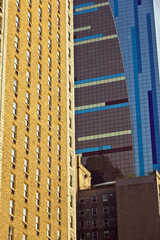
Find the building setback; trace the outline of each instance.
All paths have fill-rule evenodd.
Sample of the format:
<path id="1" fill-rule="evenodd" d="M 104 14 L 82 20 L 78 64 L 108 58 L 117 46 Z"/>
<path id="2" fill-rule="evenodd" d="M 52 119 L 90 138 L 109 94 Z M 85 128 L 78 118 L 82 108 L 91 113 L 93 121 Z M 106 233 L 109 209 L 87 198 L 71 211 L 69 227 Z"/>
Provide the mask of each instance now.
<path id="1" fill-rule="evenodd" d="M 82 156 L 82 162 L 92 174 L 93 183 L 108 181 L 119 177 L 132 175 L 139 176 L 144 176 L 154 169 L 160 170 L 159 163 L 160 152 L 159 119 L 159 113 L 160 111 L 158 103 L 160 96 L 159 73 L 159 60 L 160 56 L 159 39 L 159 28 L 158 17 L 160 13 L 160 6 L 157 0 L 129 0 L 106 1 L 108 0 L 92 1 L 74 1 L 74 44 L 75 66 L 75 99 L 76 153 Z"/>
<path id="2" fill-rule="evenodd" d="M 30 239 L 56 239 L 71 240 L 76 239 L 76 187 L 75 174 L 74 113 L 74 102 L 73 77 L 74 73 L 73 64 L 73 41 L 71 36 L 73 35 L 73 2 L 69 0 L 65 1 L 19 0 L 6 0 L 0 2 L 0 121 L 0 240 L 6 240 L 21 239 L 25 240 Z"/>

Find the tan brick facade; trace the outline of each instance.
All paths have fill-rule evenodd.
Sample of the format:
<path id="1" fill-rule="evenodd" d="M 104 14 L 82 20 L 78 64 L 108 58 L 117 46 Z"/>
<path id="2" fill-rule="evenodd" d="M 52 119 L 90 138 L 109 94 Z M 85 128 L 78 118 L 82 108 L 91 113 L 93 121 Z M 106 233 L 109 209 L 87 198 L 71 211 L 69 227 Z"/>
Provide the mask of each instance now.
<path id="1" fill-rule="evenodd" d="M 1 79 L 1 84 L 4 91 L 0 99 L 2 105 L 4 98 L 4 126 L 1 118 L 1 137 L 0 141 L 3 153 L 0 164 L 2 164 L 1 182 L 0 219 L 0 239 L 4 240 L 8 239 L 9 227 L 13 229 L 12 239 L 23 239 L 23 234 L 26 234 L 27 239 L 57 239 L 58 229 L 60 232 L 60 239 L 66 240 L 70 239 L 68 228 L 70 219 L 69 220 L 68 209 L 69 196 L 67 197 L 69 178 L 69 153 L 73 154 L 71 155 L 74 160 L 74 144 L 69 152 L 68 126 L 69 120 L 68 121 L 69 114 L 74 120 L 73 109 L 69 112 L 68 100 L 67 59 L 67 48 L 66 40 L 67 32 L 66 27 L 68 19 L 68 14 L 70 14 L 72 19 L 72 11 L 66 13 L 68 1 L 31 1 L 30 6 L 27 0 L 21 1 L 19 7 L 16 6 L 16 0 L 10 0 L 4 2 L 3 9 L 3 13 L 6 11 L 3 23 L 8 19 L 7 30 L 6 67 Z M 24 174 L 24 159 L 28 160 L 28 173 Z M 24 197 L 24 184 L 28 184 L 28 194 L 27 198 Z M 16 126 L 15 142 L 12 138 L 12 125 Z M 28 154 L 27 153 L 25 147 L 25 137 L 29 137 Z M 40 175 L 39 184 L 37 184 L 36 177 L 36 169 L 40 170 Z M 47 214 L 47 199 L 51 202 L 50 210 L 51 214 Z M 10 187 L 11 181 L 11 174 L 15 175 L 14 187 Z M 37 114 L 37 104 L 42 107 L 39 119 Z M 11 154 L 13 148 L 15 154 L 14 163 L 11 162 Z M 18 61 L 17 73 L 14 67 L 15 57 Z M 30 82 L 27 83 L 26 78 L 27 70 L 30 74 Z M 37 125 L 40 125 L 40 138 L 37 137 Z M 51 126 L 48 128 L 48 113 L 51 117 Z M 24 209 L 27 209 L 26 224 L 24 222 Z M 36 207 L 36 193 L 39 193 L 39 202 Z M 36 216 L 39 217 L 39 225 L 36 231 Z M 58 207 L 60 210 L 60 218 L 58 222 L 57 218 Z M 48 87 L 48 74 L 51 78 L 51 85 Z M 30 117 L 28 127 L 24 124 L 27 122 L 26 116 Z M 59 177 L 57 170 L 59 165 L 62 169 Z M 60 117 L 57 116 L 57 109 L 58 105 L 60 109 Z M 50 178 L 50 190 L 47 189 L 47 182 Z M 73 74 L 69 77 L 73 88 Z M 48 46 L 49 42 L 48 38 L 52 41 L 50 51 Z M 16 114 L 13 114 L 14 102 L 16 105 Z M 75 226 L 72 232 L 73 239 L 75 239 Z M 41 68 L 41 73 L 38 75 L 38 63 Z M 27 40 L 28 33 L 31 33 L 31 39 Z M 19 27 L 16 27 L 16 16 L 18 20 Z M 60 69 L 60 76 L 57 76 L 57 69 Z M 37 34 L 41 27 L 41 37 Z M 12 208 L 9 210 L 13 202 L 13 214 L 11 214 Z M 15 90 L 14 84 L 16 79 L 17 89 Z M 48 161 L 48 155 L 51 160 L 50 167 Z M 49 57 L 51 60 L 51 65 L 49 70 Z M 74 94 L 71 98 L 73 105 L 74 101 Z M 3 107 L 1 110 L 1 116 L 3 119 Z M 51 31 L 47 28 L 51 23 Z M 38 86 L 42 86 L 38 94 Z M 72 142 L 74 142 L 74 134 L 72 134 Z M 73 178 L 74 180 L 74 168 L 72 168 Z M 48 136 L 52 137 L 49 144 Z M 58 146 L 60 146 L 59 157 L 58 154 Z M 56 41 L 60 35 L 60 42 Z M 1 65 L 5 66 L 4 59 Z M 75 193 L 73 185 L 73 198 Z M 18 45 L 15 43 L 18 37 Z M 51 103 L 48 107 L 49 98 Z M 47 234 L 47 223 L 48 225 L 48 237 Z M 29 54 L 27 60 L 27 50 Z M 60 126 L 59 134 L 57 130 Z M 58 186 L 59 188 L 59 198 L 58 195 Z M 60 52 L 60 58 L 57 57 Z M 29 24 L 29 16 L 31 20 Z"/>

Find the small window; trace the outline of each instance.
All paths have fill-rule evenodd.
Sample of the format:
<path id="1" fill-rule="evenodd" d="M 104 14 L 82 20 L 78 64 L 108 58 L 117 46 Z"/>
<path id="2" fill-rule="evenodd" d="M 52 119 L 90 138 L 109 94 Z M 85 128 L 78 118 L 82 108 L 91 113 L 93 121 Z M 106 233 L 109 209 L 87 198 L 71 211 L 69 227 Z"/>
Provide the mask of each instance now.
<path id="1" fill-rule="evenodd" d="M 57 17 L 57 24 L 59 28 L 60 26 L 60 19 L 58 15 Z"/>
<path id="2" fill-rule="evenodd" d="M 36 216 L 36 230 L 39 231 L 40 229 L 40 217 L 38 216 Z"/>
<path id="3" fill-rule="evenodd" d="M 57 191 L 57 195 L 58 199 L 61 199 L 61 188 L 58 184 Z"/>
<path id="4" fill-rule="evenodd" d="M 80 217 L 84 217 L 85 215 L 85 211 L 86 210 L 83 209 L 79 210 L 79 215 Z"/>
<path id="5" fill-rule="evenodd" d="M 69 147 L 72 148 L 72 138 L 73 137 L 69 136 Z"/>
<path id="6" fill-rule="evenodd" d="M 27 220 L 28 214 L 28 210 L 25 208 L 23 208 L 23 222 L 26 223 L 27 223 L 28 219 Z"/>
<path id="7" fill-rule="evenodd" d="M 15 189 L 15 175 L 11 173 L 10 180 L 10 187 L 11 189 Z"/>
<path id="8" fill-rule="evenodd" d="M 31 43 L 31 33 L 28 29 L 27 31 L 27 39 L 28 43 Z"/>
<path id="9" fill-rule="evenodd" d="M 28 49 L 27 52 L 27 61 L 29 65 L 31 61 L 31 53 Z"/>
<path id="10" fill-rule="evenodd" d="M 48 12 L 51 17 L 51 5 L 52 4 L 48 3 Z"/>
<path id="11" fill-rule="evenodd" d="M 102 197 L 103 202 L 108 201 L 108 194 L 103 194 Z"/>
<path id="12" fill-rule="evenodd" d="M 103 222 L 104 227 L 109 226 L 109 219 L 104 219 Z"/>
<path id="13" fill-rule="evenodd" d="M 10 214 L 12 216 L 14 216 L 14 208 L 15 204 L 14 200 L 10 199 L 9 215 Z"/>
<path id="14" fill-rule="evenodd" d="M 15 24 L 17 29 L 19 29 L 20 25 L 20 19 L 16 14 L 16 23 Z"/>
<path id="15" fill-rule="evenodd" d="M 16 0 L 16 7 L 19 8 L 20 8 L 20 0 Z"/>
<path id="16" fill-rule="evenodd" d="M 57 33 L 57 43 L 60 44 L 60 35 L 61 34 Z"/>
<path id="17" fill-rule="evenodd" d="M 57 240 L 61 240 L 61 231 L 59 230 L 57 230 Z"/>
<path id="18" fill-rule="evenodd" d="M 37 137 L 41 137 L 41 127 L 38 123 L 37 126 Z"/>
<path id="19" fill-rule="evenodd" d="M 95 240 L 93 239 L 98 239 L 98 232 L 92 232 L 92 239 Z"/>
<path id="20" fill-rule="evenodd" d="M 37 88 L 37 93 L 40 97 L 41 95 L 41 85 L 38 81 Z"/>
<path id="21" fill-rule="evenodd" d="M 11 153 L 11 162 L 14 166 L 16 162 L 16 150 L 12 148 Z"/>
<path id="22" fill-rule="evenodd" d="M 24 183 L 24 198 L 28 198 L 28 184 Z"/>
<path id="23" fill-rule="evenodd" d="M 68 16 L 68 23 L 69 27 L 71 24 L 71 20 L 69 14 Z"/>
<path id="24" fill-rule="evenodd" d="M 70 167 L 72 167 L 73 162 L 72 159 L 72 155 L 70 155 L 69 158 Z"/>
<path id="25" fill-rule="evenodd" d="M 48 127 L 51 127 L 51 116 L 52 115 L 48 114 Z"/>
<path id="26" fill-rule="evenodd" d="M 52 66 L 52 60 L 50 56 L 48 56 L 48 67 L 51 68 Z"/>
<path id="27" fill-rule="evenodd" d="M 38 29 L 38 33 L 40 40 L 42 36 L 42 28 L 39 24 Z"/>
<path id="28" fill-rule="evenodd" d="M 98 226 L 98 220 L 92 220 L 92 226 L 93 228 L 97 228 Z"/>
<path id="29" fill-rule="evenodd" d="M 50 38 L 48 38 L 48 48 L 50 52 L 52 47 L 52 42 Z"/>
<path id="30" fill-rule="evenodd" d="M 24 172 L 25 174 L 29 174 L 29 162 L 26 158 L 24 161 Z"/>
<path id="31" fill-rule="evenodd" d="M 27 84 L 30 84 L 30 73 L 27 69 L 26 74 L 26 80 Z"/>
<path id="32" fill-rule="evenodd" d="M 32 15 L 30 11 L 28 11 L 28 22 L 29 26 L 31 26 L 31 22 L 32 18 L 31 20 L 32 16 Z"/>
<path id="33" fill-rule="evenodd" d="M 70 175 L 70 187 L 74 186 L 73 185 L 73 182 L 72 175 Z"/>
<path id="34" fill-rule="evenodd" d="M 18 82 L 15 78 L 14 80 L 13 90 L 15 94 L 16 93 L 18 92 Z"/>
<path id="35" fill-rule="evenodd" d="M 40 171 L 37 167 L 36 172 L 36 182 L 39 183 L 40 183 Z"/>
<path id="36" fill-rule="evenodd" d="M 14 100 L 13 102 L 13 115 L 16 116 L 17 114 L 17 104 Z"/>
<path id="37" fill-rule="evenodd" d="M 97 212 L 97 208 L 92 208 L 92 215 L 97 215 L 98 211 Z"/>
<path id="38" fill-rule="evenodd" d="M 27 136 L 25 136 L 25 149 L 28 150 L 29 148 L 29 137 Z"/>
<path id="39" fill-rule="evenodd" d="M 38 145 L 37 147 L 37 151 L 36 154 L 37 160 L 40 160 L 41 158 L 41 149 Z"/>
<path id="40" fill-rule="evenodd" d="M 38 206 L 39 208 L 40 204 L 40 193 L 38 192 L 36 192 L 36 206 Z"/>
<path id="41" fill-rule="evenodd" d="M 17 128 L 13 123 L 12 128 L 12 139 L 16 139 L 16 134 L 17 136 L 16 132 L 17 134 Z"/>
<path id="42" fill-rule="evenodd" d="M 72 120 L 69 116 L 69 128 L 72 129 Z"/>
<path id="43" fill-rule="evenodd" d="M 30 103 L 30 94 L 27 90 L 26 95 L 26 104 L 29 105 Z"/>
<path id="44" fill-rule="evenodd" d="M 42 54 L 42 48 L 41 44 L 38 44 L 38 54 L 41 58 Z"/>
<path id="45" fill-rule="evenodd" d="M 49 237 L 50 239 L 51 235 L 51 226 L 48 222 L 47 225 L 47 237 Z"/>
<path id="46" fill-rule="evenodd" d="M 61 1 L 57 0 L 57 8 L 60 12 L 60 2 Z"/>
<path id="47" fill-rule="evenodd" d="M 51 147 L 51 137 L 48 133 L 48 145 L 47 143 L 48 147 Z"/>
<path id="48" fill-rule="evenodd" d="M 19 40 L 18 36 L 15 36 L 15 48 L 18 49 L 19 49 Z"/>
<path id="49" fill-rule="evenodd" d="M 48 31 L 51 32 L 51 22 L 52 21 L 48 20 Z"/>
<path id="50" fill-rule="evenodd" d="M 73 218 L 74 217 L 70 216 L 70 228 L 73 228 Z"/>
<path id="51" fill-rule="evenodd" d="M 110 237 L 109 231 L 104 231 L 104 239 L 109 239 Z"/>
<path id="52" fill-rule="evenodd" d="M 37 114 L 39 118 L 41 115 L 41 106 L 38 102 L 37 107 Z"/>
<path id="53" fill-rule="evenodd" d="M 8 236 L 8 240 L 13 240 L 14 238 L 14 228 L 10 226 L 9 229 Z"/>
<path id="54" fill-rule="evenodd" d="M 51 158 L 52 157 L 48 156 L 47 165 L 48 169 L 51 169 Z"/>
<path id="55" fill-rule="evenodd" d="M 47 190 L 50 191 L 51 191 L 51 180 L 48 176 L 47 181 Z"/>
<path id="56" fill-rule="evenodd" d="M 57 211 L 57 217 L 58 221 L 61 221 L 61 210 L 58 206 Z"/>
<path id="57" fill-rule="evenodd" d="M 79 198 L 79 204 L 84 204 L 84 198 Z"/>
<path id="58" fill-rule="evenodd" d="M 61 166 L 59 164 L 57 167 L 57 176 L 60 177 L 61 177 Z"/>
<path id="59" fill-rule="evenodd" d="M 59 158 L 61 155 L 61 147 L 58 143 L 57 148 L 57 154 Z"/>
<path id="60" fill-rule="evenodd" d="M 47 200 L 47 213 L 50 214 L 51 214 L 51 201 L 49 200 Z"/>
<path id="61" fill-rule="evenodd" d="M 97 201 L 97 196 L 92 196 L 92 203 L 96 203 Z"/>
<path id="62" fill-rule="evenodd" d="M 28 127 L 30 126 L 30 117 L 28 113 L 26 113 L 25 116 L 25 126 Z"/>
<path id="63" fill-rule="evenodd" d="M 38 63 L 38 73 L 41 77 L 42 73 L 42 67 L 40 63 Z"/>
<path id="64" fill-rule="evenodd" d="M 39 20 L 42 21 L 42 11 L 41 7 L 39 7 L 38 12 Z"/>
<path id="65" fill-rule="evenodd" d="M 103 214 L 108 214 L 109 212 L 109 208 L 107 207 L 103 207 Z"/>
<path id="66" fill-rule="evenodd" d="M 19 69 L 19 61 L 17 57 L 15 57 L 14 62 L 14 67 L 15 71 L 18 71 Z"/>
<path id="67" fill-rule="evenodd" d="M 52 76 L 48 75 L 48 85 L 51 89 L 51 77 Z"/>
<path id="68" fill-rule="evenodd" d="M 73 207 L 73 196 L 70 195 L 70 207 Z"/>

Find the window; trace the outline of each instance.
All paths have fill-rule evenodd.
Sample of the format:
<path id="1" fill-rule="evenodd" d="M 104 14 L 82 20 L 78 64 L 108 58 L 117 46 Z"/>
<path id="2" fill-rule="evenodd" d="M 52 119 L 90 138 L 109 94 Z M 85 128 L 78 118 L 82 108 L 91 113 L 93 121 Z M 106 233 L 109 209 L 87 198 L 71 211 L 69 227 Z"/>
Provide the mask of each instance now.
<path id="1" fill-rule="evenodd" d="M 86 209 L 86 214 L 90 214 L 90 209 Z"/>
<path id="2" fill-rule="evenodd" d="M 19 47 L 19 39 L 16 35 L 15 37 L 15 47 L 18 51 Z"/>
<path id="3" fill-rule="evenodd" d="M 52 66 L 52 60 L 50 56 L 48 56 L 48 63 L 49 71 Z"/>
<path id="4" fill-rule="evenodd" d="M 48 176 L 47 181 L 47 189 L 50 193 L 51 189 L 51 180 Z"/>
<path id="5" fill-rule="evenodd" d="M 38 81 L 37 88 L 37 93 L 40 97 L 41 95 L 41 85 Z"/>
<path id="6" fill-rule="evenodd" d="M 68 16 L 68 24 L 70 27 L 71 21 L 70 16 Z"/>
<path id="7" fill-rule="evenodd" d="M 27 90 L 26 95 L 26 104 L 29 105 L 30 103 L 30 94 Z"/>
<path id="8" fill-rule="evenodd" d="M 57 33 L 57 43 L 60 44 L 60 35 L 61 34 Z"/>
<path id="9" fill-rule="evenodd" d="M 60 2 L 61 1 L 57 0 L 57 8 L 60 12 Z"/>
<path id="10" fill-rule="evenodd" d="M 60 52 L 61 51 L 57 50 L 57 59 L 60 63 Z"/>
<path id="11" fill-rule="evenodd" d="M 20 8 L 20 0 L 16 0 L 16 7 L 19 8 Z"/>
<path id="12" fill-rule="evenodd" d="M 71 35 L 69 31 L 68 34 L 68 41 L 71 41 Z"/>
<path id="13" fill-rule="evenodd" d="M 51 214 L 51 201 L 49 200 L 47 200 L 47 213 L 50 214 Z"/>
<path id="14" fill-rule="evenodd" d="M 108 214 L 109 212 L 109 208 L 107 207 L 103 207 L 103 214 Z"/>
<path id="15" fill-rule="evenodd" d="M 93 239 L 98 239 L 98 232 L 92 232 L 92 239 L 95 240 Z"/>
<path id="16" fill-rule="evenodd" d="M 19 69 L 19 61 L 17 57 L 15 57 L 14 60 L 14 67 L 15 71 L 18 71 Z"/>
<path id="17" fill-rule="evenodd" d="M 16 116 L 17 114 L 17 104 L 14 100 L 13 102 L 13 115 Z"/>
<path id="18" fill-rule="evenodd" d="M 68 57 L 71 58 L 71 50 L 72 49 L 68 48 Z"/>
<path id="19" fill-rule="evenodd" d="M 10 182 L 10 187 L 11 189 L 15 189 L 15 175 L 11 173 Z"/>
<path id="20" fill-rule="evenodd" d="M 30 73 L 27 69 L 26 74 L 26 79 L 27 85 L 28 83 L 30 87 Z"/>
<path id="21" fill-rule="evenodd" d="M 80 234 L 80 239 L 84 239 L 83 240 L 85 239 L 85 234 L 83 233 Z"/>
<path id="22" fill-rule="evenodd" d="M 72 147 L 72 138 L 73 137 L 69 136 L 69 147 L 73 148 Z"/>
<path id="23" fill-rule="evenodd" d="M 59 222 L 61 219 L 61 210 L 58 206 L 57 211 L 57 218 Z"/>
<path id="24" fill-rule="evenodd" d="M 39 38 L 41 41 L 42 35 L 42 28 L 39 24 L 38 28 L 38 32 Z"/>
<path id="25" fill-rule="evenodd" d="M 60 139 L 61 133 L 61 127 L 58 123 L 57 128 L 57 134 L 59 139 Z"/>
<path id="26" fill-rule="evenodd" d="M 23 222 L 26 223 L 27 223 L 27 219 L 28 211 L 26 208 L 23 208 Z"/>
<path id="27" fill-rule="evenodd" d="M 109 239 L 110 237 L 109 231 L 104 231 L 104 239 Z"/>
<path id="28" fill-rule="evenodd" d="M 37 107 L 37 114 L 39 118 L 41 115 L 41 106 L 38 102 Z"/>
<path id="29" fill-rule="evenodd" d="M 42 72 L 42 68 L 40 63 L 38 63 L 38 73 L 41 77 Z"/>
<path id="30" fill-rule="evenodd" d="M 61 188 L 58 184 L 57 191 L 57 195 L 58 199 L 61 199 Z"/>
<path id="31" fill-rule="evenodd" d="M 85 228 L 85 223 L 86 222 L 82 221 L 80 223 L 80 229 L 81 229 Z"/>
<path id="32" fill-rule="evenodd" d="M 70 1 L 68 1 L 68 10 L 70 10 Z"/>
<path id="33" fill-rule="evenodd" d="M 28 198 L 28 184 L 24 183 L 24 198 Z"/>
<path id="34" fill-rule="evenodd" d="M 84 209 L 81 209 L 79 212 L 79 216 L 82 217 L 84 217 L 85 214 Z"/>
<path id="35" fill-rule="evenodd" d="M 58 143 L 57 148 L 57 154 L 60 158 L 61 154 L 61 147 Z"/>
<path id="36" fill-rule="evenodd" d="M 52 115 L 48 114 L 48 127 L 51 127 L 51 116 Z"/>
<path id="37" fill-rule="evenodd" d="M 52 4 L 48 3 L 48 12 L 51 17 L 51 5 Z"/>
<path id="38" fill-rule="evenodd" d="M 38 216 L 36 216 L 36 230 L 39 231 L 40 229 L 40 217 Z"/>
<path id="39" fill-rule="evenodd" d="M 73 183 L 72 179 L 72 175 L 70 175 L 70 186 L 71 188 Z"/>
<path id="40" fill-rule="evenodd" d="M 113 211 L 114 207 L 112 205 L 110 208 L 110 211 Z"/>
<path id="41" fill-rule="evenodd" d="M 39 20 L 42 21 L 42 11 L 41 7 L 39 7 L 38 12 Z"/>
<path id="42" fill-rule="evenodd" d="M 10 199 L 10 205 L 9 209 L 9 213 L 12 217 L 14 214 L 14 204 L 15 206 L 14 200 Z"/>
<path id="43" fill-rule="evenodd" d="M 96 203 L 97 201 L 97 196 L 92 196 L 92 203 Z"/>
<path id="44" fill-rule="evenodd" d="M 60 102 L 61 94 L 61 89 L 58 85 L 57 90 L 57 96 Z"/>
<path id="45" fill-rule="evenodd" d="M 61 113 L 60 109 L 61 111 L 59 104 L 57 107 L 57 114 L 60 121 L 60 118 L 61 114 L 59 113 Z"/>
<path id="46" fill-rule="evenodd" d="M 15 78 L 14 80 L 13 90 L 15 94 L 16 93 L 18 92 L 18 82 Z"/>
<path id="47" fill-rule="evenodd" d="M 73 228 L 73 218 L 74 217 L 70 216 L 70 227 Z"/>
<path id="48" fill-rule="evenodd" d="M 38 192 L 36 192 L 36 206 L 40 206 L 40 193 Z"/>
<path id="49" fill-rule="evenodd" d="M 59 68 L 57 68 L 57 78 L 60 79 L 61 77 L 61 72 Z"/>
<path id="50" fill-rule="evenodd" d="M 79 204 L 84 204 L 84 198 L 79 198 Z"/>
<path id="51" fill-rule="evenodd" d="M 72 126 L 72 120 L 69 116 L 69 127 L 71 130 Z"/>
<path id="52" fill-rule="evenodd" d="M 90 233 L 88 231 L 87 236 L 87 238 L 90 238 Z"/>
<path id="53" fill-rule="evenodd" d="M 16 139 L 16 136 L 17 128 L 13 123 L 12 128 L 12 139 Z"/>
<path id="54" fill-rule="evenodd" d="M 48 48 L 51 53 L 51 49 L 52 43 L 51 45 L 51 40 L 52 39 L 48 38 Z"/>
<path id="55" fill-rule="evenodd" d="M 40 58 L 42 55 L 42 47 L 39 43 L 38 46 L 38 54 Z"/>
<path id="56" fill-rule="evenodd" d="M 28 49 L 27 52 L 27 58 L 28 66 L 30 66 L 31 58 L 31 53 Z"/>
<path id="57" fill-rule="evenodd" d="M 20 25 L 20 19 L 16 14 L 16 20 L 15 24 L 17 29 L 19 29 Z"/>
<path id="58" fill-rule="evenodd" d="M 11 153 L 11 162 L 14 166 L 15 165 L 16 159 L 16 150 L 12 148 Z"/>
<path id="59" fill-rule="evenodd" d="M 31 43 L 31 33 L 28 29 L 27 31 L 27 39 L 28 43 Z"/>
<path id="60" fill-rule="evenodd" d="M 48 133 L 48 145 L 47 143 L 48 147 L 51 147 L 51 137 Z"/>
<path id="61" fill-rule="evenodd" d="M 71 77 L 71 67 L 72 66 L 68 65 L 68 73 Z"/>
<path id="62" fill-rule="evenodd" d="M 28 21 L 29 26 L 31 26 L 31 13 L 32 12 L 28 11 L 28 19 L 27 17 Z"/>
<path id="63" fill-rule="evenodd" d="M 73 196 L 70 195 L 70 207 L 73 207 Z"/>
<path id="64" fill-rule="evenodd" d="M 57 24 L 60 29 L 60 19 L 58 15 L 57 17 Z"/>
<path id="65" fill-rule="evenodd" d="M 37 160 L 40 160 L 40 157 L 41 149 L 38 145 L 37 147 L 37 151 L 36 154 Z"/>
<path id="66" fill-rule="evenodd" d="M 28 113 L 26 113 L 25 116 L 25 126 L 28 127 L 29 127 L 30 123 L 29 125 L 30 121 L 30 117 Z"/>
<path id="67" fill-rule="evenodd" d="M 98 220 L 92 220 L 92 227 L 94 228 L 98 227 Z"/>
<path id="68" fill-rule="evenodd" d="M 108 201 L 108 194 L 103 194 L 102 197 L 103 202 Z"/>
<path id="69" fill-rule="evenodd" d="M 27 235 L 23 233 L 23 240 L 27 240 Z"/>
<path id="70" fill-rule="evenodd" d="M 24 162 L 24 173 L 28 175 L 29 173 L 29 163 L 27 159 L 25 159 Z"/>
<path id="71" fill-rule="evenodd" d="M 57 167 L 57 175 L 60 179 L 61 175 L 61 166 L 59 164 Z"/>
<path id="72" fill-rule="evenodd" d="M 72 155 L 70 155 L 69 158 L 70 167 L 72 167 Z"/>
<path id="73" fill-rule="evenodd" d="M 50 34 L 51 32 L 51 22 L 52 21 L 48 20 L 48 30 Z"/>
<path id="74" fill-rule="evenodd" d="M 113 194 L 112 193 L 109 195 L 110 199 L 114 198 L 113 197 Z"/>
<path id="75" fill-rule="evenodd" d="M 59 230 L 57 230 L 57 240 L 61 240 L 61 231 Z"/>
<path id="76" fill-rule="evenodd" d="M 13 240 L 14 234 L 14 228 L 10 226 L 9 229 L 8 236 L 8 240 Z"/>
<path id="77" fill-rule="evenodd" d="M 40 170 L 38 169 L 36 169 L 36 182 L 39 183 L 40 183 Z"/>
<path id="78" fill-rule="evenodd" d="M 48 75 L 48 85 L 50 89 L 51 87 L 51 77 L 52 76 Z"/>
<path id="79" fill-rule="evenodd" d="M 92 215 L 97 215 L 97 208 L 92 208 Z"/>
<path id="80" fill-rule="evenodd" d="M 51 237 L 51 226 L 48 222 L 47 225 L 47 237 Z"/>
<path id="81" fill-rule="evenodd" d="M 29 137 L 27 136 L 25 136 L 25 149 L 28 150 L 29 148 Z"/>
<path id="82" fill-rule="evenodd" d="M 103 222 L 104 227 L 109 226 L 109 219 L 104 219 Z"/>
<path id="83" fill-rule="evenodd" d="M 69 98 L 69 110 L 71 110 L 71 104 L 72 106 L 71 101 L 71 100 Z"/>
<path id="84" fill-rule="evenodd" d="M 41 135 L 41 127 L 38 123 L 37 125 L 37 137 L 40 137 Z"/>

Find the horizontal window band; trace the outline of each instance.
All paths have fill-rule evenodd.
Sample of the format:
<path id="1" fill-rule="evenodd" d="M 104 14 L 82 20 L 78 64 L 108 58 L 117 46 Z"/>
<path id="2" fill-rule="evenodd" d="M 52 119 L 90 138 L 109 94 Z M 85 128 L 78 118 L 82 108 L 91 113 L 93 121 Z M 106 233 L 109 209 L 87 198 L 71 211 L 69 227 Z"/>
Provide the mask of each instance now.
<path id="1" fill-rule="evenodd" d="M 127 151 L 131 151 L 132 150 L 132 146 L 126 146 L 128 147 L 124 147 L 112 149 L 104 150 L 92 152 L 82 153 L 81 157 L 82 156 L 83 157 L 87 157 L 96 155 L 100 155 L 112 153 L 123 152 Z"/>
<path id="2" fill-rule="evenodd" d="M 79 137 L 78 139 L 79 143 L 81 141 L 85 141 L 99 139 L 113 137 L 125 135 L 128 135 L 132 133 L 132 130 L 126 130 L 122 131 L 114 132 L 107 133 L 96 135 L 89 136 Z"/>
<path id="3" fill-rule="evenodd" d="M 91 26 L 83 26 L 85 27 L 76 28 L 75 27 L 74 32 L 78 32 L 88 30 L 92 29 L 91 28 Z"/>
<path id="4" fill-rule="evenodd" d="M 76 46 L 86 44 L 92 43 L 100 41 L 109 40 L 113 39 L 118 38 L 118 35 L 116 34 L 112 34 L 114 35 L 110 35 L 96 38 L 82 41 L 82 40 L 78 42 L 74 42 L 74 46 Z"/>
<path id="5" fill-rule="evenodd" d="M 76 111 L 75 112 L 76 116 L 78 114 L 81 114 L 93 112 L 106 110 L 118 108 L 124 107 L 128 107 L 129 106 L 128 101 L 127 103 L 123 103 L 107 106 L 96 107 L 94 108 L 84 109 Z"/>
<path id="6" fill-rule="evenodd" d="M 105 2 L 97 4 L 94 4 L 93 2 L 85 6 L 81 6 L 84 4 L 75 6 L 75 8 L 74 8 L 76 12 L 90 9 L 97 8 L 105 6 L 108 6 L 109 4 L 109 2 Z"/>
<path id="7" fill-rule="evenodd" d="M 90 152 L 93 152 L 101 150 L 106 150 L 111 149 L 111 145 L 107 145 L 109 146 L 103 146 L 95 147 L 91 148 L 81 149 L 75 151 L 77 155 L 78 154 Z"/>
<path id="8" fill-rule="evenodd" d="M 87 13 L 98 11 L 98 8 L 93 8 L 91 9 L 85 10 L 77 12 L 74 12 L 73 14 L 74 16 Z"/>

